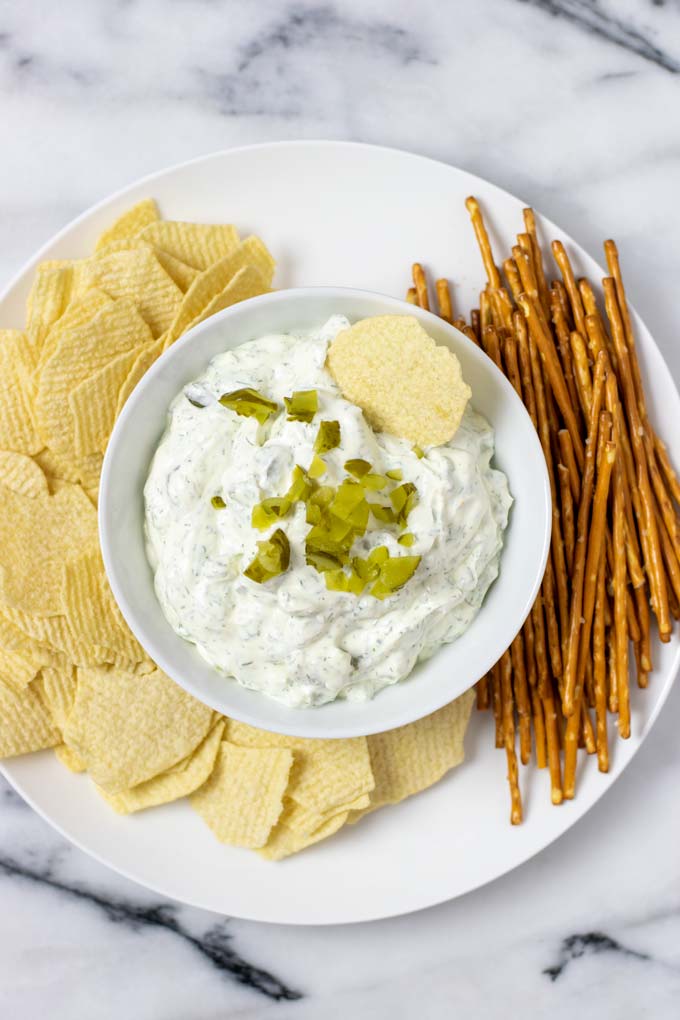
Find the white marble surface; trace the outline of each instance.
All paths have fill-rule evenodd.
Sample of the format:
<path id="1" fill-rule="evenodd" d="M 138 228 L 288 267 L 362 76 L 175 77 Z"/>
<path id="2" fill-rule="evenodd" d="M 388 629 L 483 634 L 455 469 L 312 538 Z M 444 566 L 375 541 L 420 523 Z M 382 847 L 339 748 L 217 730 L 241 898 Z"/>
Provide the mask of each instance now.
<path id="1" fill-rule="evenodd" d="M 631 295 L 680 379 L 676 294 L 680 270 L 677 193 L 680 170 L 680 6 L 676 0 L 492 0 L 474 4 L 461 0 L 344 0 L 334 3 L 228 0 L 35 0 L 0 3 L 0 281 L 6 281 L 41 243 L 86 206 L 136 177 L 169 164 L 227 146 L 277 138 L 346 137 L 414 149 L 471 169 L 522 195 L 592 250 L 612 231 L 630 253 L 626 266 Z M 680 992 L 680 886 L 678 796 L 680 690 L 676 687 L 647 744 L 615 788 L 567 836 L 513 874 L 463 899 L 413 916 L 369 925 L 317 930 L 272 927 L 230 920 L 162 901 L 90 860 L 51 830 L 4 784 L 0 785 L 0 1016 L 14 1018 L 176 1020 L 232 1017 L 316 1018 L 505 1017 L 517 1011 L 532 1017 L 676 1017 Z"/>

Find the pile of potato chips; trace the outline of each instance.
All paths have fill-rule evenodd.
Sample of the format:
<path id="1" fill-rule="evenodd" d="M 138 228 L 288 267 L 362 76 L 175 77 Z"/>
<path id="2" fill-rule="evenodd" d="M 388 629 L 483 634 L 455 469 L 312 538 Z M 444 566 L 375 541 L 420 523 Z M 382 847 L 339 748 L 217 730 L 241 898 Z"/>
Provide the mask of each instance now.
<path id="1" fill-rule="evenodd" d="M 428 786 L 461 761 L 472 692 L 419 723 L 374 737 L 337 741 L 303 740 L 265 733 L 220 716 L 185 693 L 151 662 L 124 622 L 107 584 L 98 543 L 96 508 L 102 456 L 117 415 L 138 381 L 164 350 L 192 326 L 233 303 L 269 291 L 275 263 L 259 237 L 240 239 L 234 226 L 162 221 L 153 200 L 144 200 L 125 213 L 101 237 L 91 258 L 40 263 L 29 298 L 25 330 L 0 330 L 0 758 L 51 747 L 71 771 L 87 770 L 99 793 L 121 814 L 187 797 L 219 839 L 279 859 L 325 837 L 377 807 L 397 801 Z"/>

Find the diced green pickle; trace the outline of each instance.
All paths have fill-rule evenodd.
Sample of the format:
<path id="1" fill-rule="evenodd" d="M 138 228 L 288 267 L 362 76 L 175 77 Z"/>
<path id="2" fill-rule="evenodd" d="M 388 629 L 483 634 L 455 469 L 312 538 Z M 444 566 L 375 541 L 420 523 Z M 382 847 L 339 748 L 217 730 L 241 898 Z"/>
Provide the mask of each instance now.
<path id="1" fill-rule="evenodd" d="M 388 597 L 402 587 L 414 574 L 421 560 L 421 556 L 405 556 L 401 557 L 390 557 L 382 563 L 378 579 L 370 590 L 370 594 L 381 600 Z"/>
<path id="2" fill-rule="evenodd" d="M 331 421 L 321 420 L 314 447 L 314 452 L 318 454 L 324 454 L 334 449 L 340 445 L 341 437 L 341 433 L 340 422 L 333 420 Z"/>
<path id="3" fill-rule="evenodd" d="M 257 543 L 258 551 L 256 556 L 244 572 L 245 576 L 258 583 L 263 583 L 285 572 L 288 568 L 290 560 L 290 548 L 289 541 L 283 530 L 278 528 L 269 539 Z"/>
<path id="4" fill-rule="evenodd" d="M 418 459 L 422 459 L 425 454 L 423 449 L 420 446 L 416 445 L 412 448 L 414 453 Z"/>
<path id="5" fill-rule="evenodd" d="M 356 459 L 349 459 L 344 463 L 345 470 L 357 478 L 361 478 L 368 474 L 372 470 L 372 466 L 368 461 L 358 458 Z"/>
<path id="6" fill-rule="evenodd" d="M 284 518 L 289 511 L 292 505 L 291 501 L 285 496 L 273 496 L 265 499 L 253 507 L 251 518 L 251 523 L 253 527 L 259 530 L 265 530 L 275 522 Z"/>
<path id="7" fill-rule="evenodd" d="M 405 532 L 397 540 L 399 544 L 405 547 L 412 547 L 416 540 L 415 535 L 409 532 Z"/>
<path id="8" fill-rule="evenodd" d="M 417 490 L 414 484 L 410 482 L 404 482 L 390 493 L 390 498 L 397 517 L 397 522 L 403 526 L 406 524 L 409 515 L 418 502 L 418 495 Z"/>
<path id="9" fill-rule="evenodd" d="M 234 411 L 241 416 L 256 418 L 261 425 L 273 414 L 278 410 L 278 404 L 274 401 L 268 399 L 252 388 L 245 388 L 222 394 L 219 399 L 220 404 Z"/>
<path id="10" fill-rule="evenodd" d="M 306 501 L 311 494 L 314 488 L 314 484 L 305 471 L 299 465 L 295 465 L 292 475 L 292 481 L 286 496 L 292 503 L 299 501 Z"/>
<path id="11" fill-rule="evenodd" d="M 318 409 L 318 398 L 316 390 L 308 390 L 306 391 L 294 391 L 290 397 L 284 397 L 284 402 L 287 410 L 288 420 L 305 422 L 310 423 Z"/>
<path id="12" fill-rule="evenodd" d="M 396 514 L 392 507 L 383 506 L 378 504 L 369 503 L 370 510 L 373 515 L 378 521 L 389 524 L 396 523 Z"/>
<path id="13" fill-rule="evenodd" d="M 327 466 L 321 457 L 315 454 L 311 463 L 307 471 L 308 476 L 313 479 L 317 479 L 323 476 L 327 470 Z"/>
<path id="14" fill-rule="evenodd" d="M 368 473 L 361 478 L 361 484 L 366 489 L 374 491 L 378 491 L 384 488 L 388 485 L 388 480 L 386 476 L 372 473 Z"/>
<path id="15" fill-rule="evenodd" d="M 226 508 L 226 503 L 224 499 L 219 495 L 214 495 L 211 499 L 211 503 L 214 509 L 222 509 Z"/>
<path id="16" fill-rule="evenodd" d="M 403 473 L 401 469 L 393 469 L 385 472 L 387 478 L 397 481 L 401 481 L 403 478 Z"/>

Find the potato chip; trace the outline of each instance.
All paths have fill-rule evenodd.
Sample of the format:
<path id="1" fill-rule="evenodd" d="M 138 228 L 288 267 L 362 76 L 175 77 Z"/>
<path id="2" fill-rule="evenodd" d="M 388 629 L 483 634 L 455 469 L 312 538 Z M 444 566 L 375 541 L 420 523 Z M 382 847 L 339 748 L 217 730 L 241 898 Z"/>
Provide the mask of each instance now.
<path id="1" fill-rule="evenodd" d="M 296 831 L 289 824 L 292 813 L 296 810 L 293 802 L 288 802 L 279 822 L 272 832 L 265 846 L 257 851 L 261 856 L 268 860 L 277 861 L 302 850 L 336 833 L 346 823 L 348 816 L 347 812 L 336 815 L 324 823 L 312 834 L 302 834 Z"/>
<path id="2" fill-rule="evenodd" d="M 41 698 L 46 707 L 55 726 L 63 732 L 66 722 L 74 704 L 77 684 L 74 669 L 63 670 L 52 668 L 44 668 L 33 684 L 33 688 Z"/>
<path id="3" fill-rule="evenodd" d="M 75 277 L 72 261 L 54 261 L 41 263 L 37 269 L 27 303 L 27 330 L 34 352 L 38 353 L 49 330 L 61 317 L 65 312 L 73 294 Z"/>
<path id="4" fill-rule="evenodd" d="M 239 237 L 235 227 L 231 225 L 216 225 L 174 221 L 159 221 L 148 226 L 140 232 L 139 237 L 153 245 L 162 249 L 181 261 L 200 271 L 205 270 L 214 263 L 228 255 L 239 244 Z"/>
<path id="5" fill-rule="evenodd" d="M 186 292 L 199 274 L 199 271 L 162 249 L 155 246 L 150 246 L 160 264 L 166 272 L 176 284 L 182 292 Z"/>
<path id="6" fill-rule="evenodd" d="M 271 286 L 275 265 L 273 259 L 263 243 L 258 237 L 249 236 L 228 255 L 198 275 L 185 294 L 179 309 L 170 328 L 170 333 L 173 339 L 179 337 L 201 314 L 216 297 L 220 294 L 239 271 L 249 265 L 258 270 L 264 285 L 268 290 Z"/>
<path id="7" fill-rule="evenodd" d="M 83 263 L 81 290 L 95 287 L 102 290 L 117 301 L 129 301 L 135 304 L 139 313 L 150 328 L 155 339 L 168 328 L 181 302 L 182 291 L 161 266 L 153 251 L 149 247 L 126 251 L 121 251 L 100 257 L 94 256 Z"/>
<path id="8" fill-rule="evenodd" d="M 453 702 L 427 717 L 402 727 L 367 737 L 376 789 L 370 794 L 371 806 L 353 816 L 350 821 L 356 821 L 364 814 L 384 805 L 398 802 L 431 786 L 446 773 L 464 760 L 464 737 L 475 696 L 470 689 Z"/>
<path id="9" fill-rule="evenodd" d="M 70 393 L 79 383 L 107 365 L 117 355 L 137 349 L 152 340 L 151 331 L 130 301 L 117 301 L 102 310 L 87 324 L 63 331 L 56 348 L 41 370 L 35 402 L 36 421 L 44 442 L 51 450 L 62 453 L 74 453 L 73 425 L 68 402 Z"/>
<path id="10" fill-rule="evenodd" d="M 29 614 L 44 616 L 60 613 L 62 607 L 61 594 L 61 580 L 63 564 L 97 545 L 97 516 L 81 487 L 67 484 L 52 496 L 26 497 L 5 488 L 0 495 L 0 602 Z"/>
<path id="11" fill-rule="evenodd" d="M 186 332 L 214 314 L 241 301 L 267 293 L 269 289 L 265 284 L 258 270 L 251 266 L 247 266 L 239 270 L 224 290 L 214 297 L 203 310 L 182 332 Z M 165 342 L 166 350 L 176 338 L 171 328 Z"/>
<path id="12" fill-rule="evenodd" d="M 47 479 L 39 465 L 30 457 L 26 455 L 9 451 L 0 450 L 0 484 L 17 493 L 31 498 L 49 494 Z"/>
<path id="13" fill-rule="evenodd" d="M 119 391 L 116 412 L 116 419 L 131 393 L 151 366 L 163 352 L 167 333 L 163 335 L 151 344 L 147 345 L 140 349 L 139 353 Z"/>
<path id="14" fill-rule="evenodd" d="M 32 405 L 34 389 L 32 382 L 34 361 L 26 335 L 19 330 L 0 330 L 0 449 L 27 454 L 36 453 L 44 445 L 37 432 Z"/>
<path id="15" fill-rule="evenodd" d="M 65 744 L 58 744 L 54 749 L 55 757 L 73 773 L 81 773 L 86 771 L 86 767 L 84 763 L 75 752 Z"/>
<path id="16" fill-rule="evenodd" d="M 143 346 L 120 354 L 98 371 L 81 382 L 69 393 L 68 402 L 74 425 L 74 453 L 79 458 L 106 448 L 114 423 L 119 391 L 137 359 L 144 351 Z M 147 350 L 155 344 L 152 340 L 145 346 Z"/>
<path id="17" fill-rule="evenodd" d="M 340 814 L 348 815 L 351 811 L 360 811 L 370 806 L 370 796 L 367 792 L 347 803 L 336 805 L 321 813 L 310 809 L 299 803 L 292 797 L 286 797 L 290 809 L 286 816 L 286 825 L 294 832 L 304 837 L 313 835 L 330 821 Z"/>
<path id="18" fill-rule="evenodd" d="M 215 767 L 208 781 L 190 797 L 191 804 L 221 842 L 236 846 L 255 848 L 263 847 L 283 808 L 283 800 L 293 759 L 293 753 L 285 748 L 244 748 L 222 741 Z"/>
<path id="19" fill-rule="evenodd" d="M 187 694 L 159 669 L 142 676 L 113 669 L 78 669 L 76 699 L 64 731 L 64 741 L 83 759 L 95 783 L 110 793 L 120 793 L 165 771 L 190 754 L 202 741 L 213 723 L 213 711 Z"/>
<path id="20" fill-rule="evenodd" d="M 37 675 L 40 669 L 32 658 L 25 658 L 15 651 L 0 648 L 0 684 L 3 684 L 13 690 L 20 691 L 27 687 Z"/>
<path id="21" fill-rule="evenodd" d="M 186 758 L 165 772 L 128 790 L 115 794 L 110 794 L 101 788 L 97 788 L 101 795 L 118 814 L 128 814 L 170 802 L 189 795 L 205 783 L 213 770 L 221 742 L 224 728 L 224 720 L 220 720 L 213 727 L 200 745 Z"/>
<path id="22" fill-rule="evenodd" d="M 96 242 L 95 251 L 99 251 L 113 242 L 134 238 L 148 225 L 160 219 L 156 203 L 153 199 L 147 198 L 137 203 L 119 216 L 110 227 L 101 234 Z"/>
<path id="23" fill-rule="evenodd" d="M 37 369 L 37 375 L 57 347 L 64 331 L 83 326 L 91 322 L 97 314 L 105 308 L 113 305 L 113 299 L 97 288 L 91 288 L 71 302 L 61 318 L 51 326 L 45 337 L 38 356 Z"/>
<path id="24" fill-rule="evenodd" d="M 459 360 L 447 347 L 437 345 L 414 316 L 384 315 L 364 319 L 338 334 L 329 347 L 328 366 L 345 397 L 360 406 L 371 426 L 424 446 L 442 444 L 451 439 L 458 427 L 471 394 L 470 388 L 463 380 Z"/>
<path id="25" fill-rule="evenodd" d="M 107 661 L 107 656 L 113 651 L 130 664 L 146 659 L 145 652 L 129 630 L 111 593 L 106 576 L 100 551 L 98 547 L 73 558 L 63 566 L 62 606 L 71 631 L 76 639 L 84 643 L 89 642 L 96 646 L 101 646 L 102 661 Z"/>
<path id="26" fill-rule="evenodd" d="M 1 616 L 18 628 L 29 638 L 51 651 L 51 659 L 45 663 L 59 668 L 66 667 L 70 664 L 82 666 L 96 666 L 103 661 L 104 650 L 88 642 L 79 641 L 73 634 L 65 615 L 41 616 L 32 615 L 2 604 L 0 608 Z"/>
<path id="27" fill-rule="evenodd" d="M 60 742 L 60 735 L 50 718 L 49 714 L 40 697 L 30 685 L 19 691 L 11 689 L 4 684 L 0 684 L 0 758 L 13 756 L 55 746 Z"/>
<path id="28" fill-rule="evenodd" d="M 51 656 L 47 645 L 28 635 L 4 614 L 8 611 L 0 606 L 0 646 L 7 651 L 14 652 L 24 658 L 37 664 L 39 669 L 43 665 L 50 664 Z"/>

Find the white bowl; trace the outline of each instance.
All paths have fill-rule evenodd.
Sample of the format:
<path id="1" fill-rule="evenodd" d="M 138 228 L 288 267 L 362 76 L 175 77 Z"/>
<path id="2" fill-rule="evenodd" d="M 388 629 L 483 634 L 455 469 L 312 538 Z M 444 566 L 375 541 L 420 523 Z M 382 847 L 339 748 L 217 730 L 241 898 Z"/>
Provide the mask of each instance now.
<path id="1" fill-rule="evenodd" d="M 488 357 L 460 332 L 432 314 L 393 298 L 359 290 L 326 287 L 282 290 L 240 303 L 206 320 L 177 341 L 149 370 L 128 400 L 114 428 L 104 460 L 99 497 L 99 530 L 104 563 L 114 596 L 130 628 L 154 661 L 183 688 L 217 711 L 260 728 L 297 736 L 335 738 L 364 735 L 404 725 L 437 710 L 467 690 L 494 664 L 521 627 L 538 592 L 550 545 L 551 501 L 545 462 L 533 424 L 513 388 Z M 402 682 L 380 691 L 370 702 L 337 701 L 317 708 L 293 709 L 247 689 L 213 669 L 168 623 L 155 596 L 153 575 L 145 554 L 143 490 L 153 453 L 164 430 L 170 403 L 184 385 L 201 374 L 215 355 L 265 333 L 317 327 L 333 313 L 345 314 L 351 321 L 386 313 L 415 315 L 436 342 L 449 346 L 459 357 L 464 377 L 472 389 L 472 404 L 494 427 L 496 438 L 495 464 L 507 475 L 514 502 L 502 552 L 499 576 L 491 587 L 478 614 L 466 632 L 453 643 L 443 647 Z"/>

